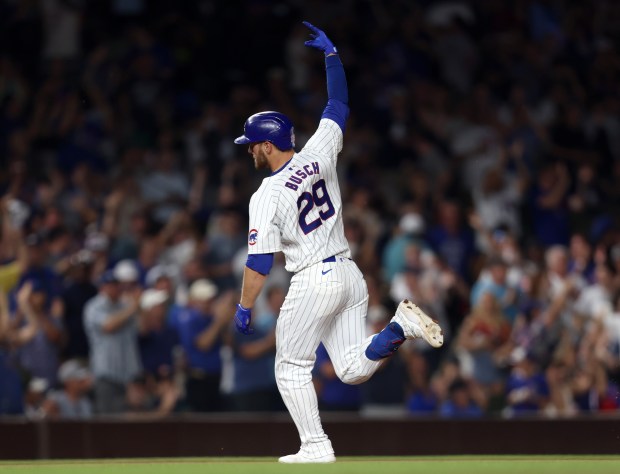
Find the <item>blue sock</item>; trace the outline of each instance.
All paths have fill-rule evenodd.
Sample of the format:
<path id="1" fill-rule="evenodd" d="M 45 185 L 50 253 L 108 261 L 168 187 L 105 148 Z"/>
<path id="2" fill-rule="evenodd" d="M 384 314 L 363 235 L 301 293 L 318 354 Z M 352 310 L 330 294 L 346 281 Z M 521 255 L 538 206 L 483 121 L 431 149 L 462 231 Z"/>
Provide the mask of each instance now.
<path id="1" fill-rule="evenodd" d="M 366 357 L 371 360 L 376 361 L 390 356 L 397 351 L 401 344 L 406 340 L 403 330 L 399 324 L 395 322 L 391 322 L 379 333 L 375 336 L 367 348 L 365 352 Z"/>

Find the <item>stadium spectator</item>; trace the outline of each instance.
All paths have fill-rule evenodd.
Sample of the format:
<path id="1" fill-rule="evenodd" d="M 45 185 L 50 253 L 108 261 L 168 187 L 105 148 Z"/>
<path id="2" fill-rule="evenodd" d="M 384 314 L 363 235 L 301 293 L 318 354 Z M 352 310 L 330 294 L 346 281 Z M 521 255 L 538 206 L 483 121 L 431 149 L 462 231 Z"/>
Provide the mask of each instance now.
<path id="1" fill-rule="evenodd" d="M 26 205 L 20 201 L 14 199 L 9 195 L 5 195 L 0 200 L 0 291 L 7 293 L 11 291 L 18 283 L 22 272 L 26 269 L 29 260 L 28 255 L 28 248 L 25 244 L 20 228 L 28 214 L 28 210 Z"/>
<path id="2" fill-rule="evenodd" d="M 46 417 L 47 413 L 45 408 L 46 396 L 50 387 L 48 382 L 44 379 L 35 377 L 30 379 L 28 383 L 24 394 L 23 407 L 24 414 L 28 419 L 35 420 L 40 420 Z"/>
<path id="3" fill-rule="evenodd" d="M 407 356 L 411 352 L 402 350 L 394 356 L 386 360 L 380 369 L 374 374 L 372 378 L 360 386 L 361 392 L 361 409 L 365 415 L 400 414 L 404 413 L 404 402 L 409 380 L 407 374 L 408 360 Z M 390 313 L 381 301 L 381 290 L 377 286 L 377 280 L 370 276 L 366 278 L 369 292 L 369 309 L 367 315 L 367 335 L 376 334 L 386 326 L 390 319 Z"/>
<path id="4" fill-rule="evenodd" d="M 323 344 L 320 344 L 316 352 L 316 357 L 315 366 L 313 372 L 313 383 L 315 386 L 320 410 L 331 411 L 358 411 L 361 405 L 361 387 L 354 385 L 348 385 L 342 382 L 336 374 L 335 369 Z"/>
<path id="5" fill-rule="evenodd" d="M 100 414 L 120 413 L 124 410 L 127 383 L 139 374 L 141 369 L 137 337 L 137 324 L 136 317 L 139 307 L 140 289 L 122 294 L 119 283 L 112 270 L 108 270 L 100 277 L 98 294 L 86 303 L 84 310 L 84 326 L 89 340 L 90 352 L 90 364 L 94 379 L 95 411 Z"/>
<path id="6" fill-rule="evenodd" d="M 175 365 L 173 355 L 174 348 L 178 345 L 178 332 L 167 324 L 167 314 L 169 295 L 165 290 L 147 289 L 142 294 L 140 300 L 140 314 L 138 320 L 138 342 L 144 374 L 158 379 L 165 378 L 170 379 L 174 377 Z"/>
<path id="7" fill-rule="evenodd" d="M 472 189 L 472 195 L 476 212 L 480 218 L 482 226 L 486 229 L 494 229 L 501 225 L 506 226 L 509 231 L 519 238 L 522 229 L 519 212 L 519 205 L 527 189 L 529 175 L 523 160 L 523 143 L 515 142 L 509 150 L 503 149 L 500 154 L 500 160 L 493 167 L 489 167 L 484 173 L 481 187 Z M 516 168 L 516 173 L 508 172 L 508 155 L 512 158 Z"/>
<path id="8" fill-rule="evenodd" d="M 484 401 L 484 395 L 477 400 L 475 396 L 474 392 L 469 383 L 461 379 L 456 379 L 449 387 L 448 392 L 449 398 L 443 402 L 439 408 L 440 417 L 461 419 L 466 418 L 479 418 L 483 416 L 484 412 L 480 398 Z"/>
<path id="9" fill-rule="evenodd" d="M 574 273 L 581 276 L 586 282 L 591 282 L 593 278 L 594 266 L 593 253 L 593 249 L 586 236 L 581 233 L 573 233 L 571 236 L 569 246 L 569 258 L 568 269 L 569 273 Z"/>
<path id="10" fill-rule="evenodd" d="M 21 274 L 18 286 L 19 289 L 26 281 L 37 282 L 37 286 L 46 293 L 45 307 L 50 310 L 52 316 L 58 319 L 62 319 L 64 312 L 64 308 L 60 296 L 61 284 L 60 286 L 61 278 L 46 264 L 47 252 L 47 243 L 41 234 L 31 233 L 25 239 L 25 243 L 28 247 L 27 256 L 27 263 Z"/>
<path id="11" fill-rule="evenodd" d="M 155 158 L 155 162 L 150 170 L 139 182 L 141 189 L 141 193 L 147 203 L 153 207 L 153 216 L 155 220 L 161 224 L 165 223 L 177 212 L 185 207 L 188 199 L 188 191 L 190 188 L 190 183 L 185 174 L 176 168 L 177 159 L 173 151 L 169 149 L 164 149 L 159 152 Z"/>
<path id="12" fill-rule="evenodd" d="M 205 266 L 210 279 L 222 290 L 228 290 L 236 288 L 237 284 L 233 272 L 231 262 L 234 257 L 239 250 L 247 245 L 247 240 L 246 233 L 241 228 L 241 217 L 238 211 L 231 209 L 223 209 L 213 217 L 213 229 L 208 236 L 208 249 L 204 259 Z"/>
<path id="13" fill-rule="evenodd" d="M 416 415 L 428 415 L 433 414 L 437 411 L 439 402 L 437 394 L 431 389 L 430 378 L 430 374 L 426 360 L 422 355 L 415 351 L 410 351 L 405 353 L 407 356 L 407 366 L 410 384 L 408 398 L 406 402 L 407 409 L 412 413 Z"/>
<path id="14" fill-rule="evenodd" d="M 384 276 L 387 281 L 392 281 L 395 275 L 405 269 L 405 265 L 407 250 L 411 244 L 419 248 L 425 246 L 425 241 L 420 238 L 425 229 L 425 224 L 423 218 L 417 213 L 412 212 L 406 214 L 401 217 L 399 224 L 394 230 L 394 234 L 386 244 L 384 248 L 383 257 L 383 262 Z"/>
<path id="15" fill-rule="evenodd" d="M 499 305 L 506 320 L 512 323 L 517 315 L 517 310 L 518 288 L 511 287 L 507 279 L 508 275 L 508 268 L 506 263 L 499 257 L 495 257 L 488 260 L 485 271 L 481 272 L 478 279 L 474 285 L 471 292 L 471 306 L 474 307 L 478 305 L 483 294 L 490 293 Z"/>
<path id="16" fill-rule="evenodd" d="M 570 273 L 568 265 L 568 253 L 565 247 L 559 245 L 555 245 L 548 248 L 545 254 L 545 261 L 546 267 L 545 276 L 543 284 L 549 298 L 553 298 L 563 293 L 567 294 L 568 300 L 568 304 L 572 305 L 575 299 L 587 283 L 578 271 Z"/>
<path id="17" fill-rule="evenodd" d="M 69 262 L 69 267 L 65 274 L 65 283 L 61 295 L 65 310 L 64 323 L 67 336 L 67 342 L 63 349 L 62 354 L 65 359 L 70 359 L 74 358 L 87 359 L 89 354 L 88 340 L 84 328 L 83 311 L 87 302 L 97 294 L 97 287 L 91 282 L 94 259 L 92 252 L 84 249 L 73 255 Z"/>
<path id="18" fill-rule="evenodd" d="M 257 313 L 253 320 L 254 334 L 250 335 L 243 335 L 235 331 L 232 336 L 233 340 L 232 344 L 234 352 L 234 380 L 231 395 L 232 408 L 237 411 L 273 411 L 283 409 L 283 405 L 276 385 L 274 369 L 275 363 L 275 331 L 276 321 L 285 296 L 285 291 L 280 286 L 273 286 L 266 291 L 267 307 L 265 311 Z"/>
<path id="19" fill-rule="evenodd" d="M 408 411 L 415 416 L 433 416 L 437 413 L 438 407 L 438 403 L 435 395 L 425 387 L 418 387 L 411 395 L 407 400 L 406 406 Z"/>
<path id="20" fill-rule="evenodd" d="M 125 409 L 126 415 L 131 418 L 147 419 L 151 420 L 167 416 L 177 408 L 180 396 L 180 392 L 174 384 L 171 379 L 164 378 L 157 380 L 139 375 L 127 384 L 127 393 Z"/>
<path id="21" fill-rule="evenodd" d="M 62 389 L 52 391 L 47 394 L 43 407 L 46 416 L 70 419 L 84 419 L 92 417 L 93 413 L 93 408 L 92 403 L 88 395 L 92 387 L 92 378 L 89 370 L 85 367 L 76 359 L 71 359 L 64 362 L 60 367 L 58 373 L 59 380 L 62 385 Z"/>
<path id="22" fill-rule="evenodd" d="M 544 408 L 545 415 L 551 417 L 567 417 L 574 416 L 578 411 L 575 403 L 573 399 L 571 372 L 571 368 L 559 359 L 549 364 L 546 371 L 546 380 L 549 390 L 549 400 L 547 404 Z"/>
<path id="23" fill-rule="evenodd" d="M 488 395 L 493 395 L 502 390 L 502 375 L 496 363 L 497 354 L 510 335 L 510 325 L 502 314 L 497 298 L 490 292 L 484 292 L 470 314 L 465 318 L 457 336 L 456 345 L 461 363 L 467 366 L 466 377 L 481 385 Z"/>
<path id="24" fill-rule="evenodd" d="M 476 255 L 476 250 L 474 240 L 474 236 L 470 229 L 462 222 L 462 212 L 459 206 L 453 201 L 445 200 L 438 204 L 437 215 L 437 224 L 429 230 L 428 235 L 429 242 L 433 249 L 442 260 L 455 272 L 461 277 L 468 281 L 472 278 L 473 260 Z"/>
<path id="25" fill-rule="evenodd" d="M 180 309 L 176 316 L 179 339 L 185 353 L 187 364 L 186 401 L 191 410 L 198 411 L 216 411 L 222 408 L 220 389 L 222 363 L 220 352 L 222 345 L 222 332 L 228 322 L 225 312 L 216 310 L 215 299 L 218 293 L 218 289 L 210 280 L 200 279 L 191 284 L 189 291 L 189 300 L 187 306 Z"/>
<path id="26" fill-rule="evenodd" d="M 44 379 L 49 387 L 54 386 L 57 380 L 57 372 L 59 364 L 60 347 L 63 342 L 64 336 L 62 321 L 50 314 L 50 310 L 47 303 L 49 298 L 46 287 L 38 281 L 26 281 L 17 293 L 17 310 L 14 318 L 13 325 L 17 330 L 14 340 L 14 344 L 17 349 L 18 366 L 31 377 Z"/>
<path id="27" fill-rule="evenodd" d="M 549 162 L 542 164 L 537 176 L 537 180 L 532 190 L 531 203 L 533 225 L 536 239 L 544 246 L 559 245 L 567 245 L 570 231 L 569 214 L 566 201 L 571 183 L 571 179 L 566 165 L 560 162 Z"/>
<path id="28" fill-rule="evenodd" d="M 534 356 L 519 348 L 513 351 L 512 358 L 513 367 L 507 381 L 506 388 L 507 409 L 505 413 L 511 416 L 518 416 L 538 411 L 545 408 L 549 400 L 549 388 L 547 380 L 544 373 L 540 370 L 539 365 Z"/>

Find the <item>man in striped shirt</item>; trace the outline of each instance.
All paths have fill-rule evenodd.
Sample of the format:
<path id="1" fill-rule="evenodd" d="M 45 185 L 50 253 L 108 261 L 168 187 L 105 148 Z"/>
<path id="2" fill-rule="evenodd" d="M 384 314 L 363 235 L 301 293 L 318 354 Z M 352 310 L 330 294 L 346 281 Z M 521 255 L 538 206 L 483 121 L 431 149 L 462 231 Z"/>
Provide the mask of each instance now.
<path id="1" fill-rule="evenodd" d="M 123 294 L 120 286 L 111 269 L 102 275 L 98 294 L 86 303 L 84 311 L 84 325 L 90 347 L 90 363 L 94 381 L 95 404 L 96 412 L 100 414 L 118 413 L 124 410 L 127 384 L 141 373 L 141 368 L 138 346 L 138 331 L 136 317 L 139 306 L 140 291 L 135 289 L 130 292 Z"/>
<path id="2" fill-rule="evenodd" d="M 251 310 L 272 266 L 274 252 L 283 251 L 286 261 L 286 269 L 294 274 L 277 322 L 275 371 L 278 388 L 300 434 L 301 443 L 300 452 L 279 458 L 281 463 L 327 463 L 335 461 L 334 450 L 321 425 L 316 393 L 312 385 L 312 372 L 319 343 L 323 343 L 340 380 L 348 384 L 358 384 L 368 380 L 380 366 L 406 339 L 422 338 L 437 348 L 444 343 L 439 325 L 406 299 L 401 303 L 391 323 L 377 335 L 366 338 L 365 321 L 368 304 L 368 290 L 362 274 L 354 262 L 344 232 L 341 198 L 336 167 L 338 155 L 343 145 L 343 134 L 348 113 L 348 94 L 344 70 L 336 49 L 324 32 L 305 22 L 314 35 L 305 45 L 324 51 L 327 81 L 328 101 L 317 130 L 300 152 L 296 152 L 292 122 L 283 114 L 271 111 L 255 114 L 246 121 L 243 135 L 234 141 L 238 144 L 246 144 L 257 169 L 270 169 L 271 173 L 252 197 L 249 208 L 248 257 L 244 271 L 242 292 L 235 316 L 236 327 L 242 334 L 251 334 Z"/>

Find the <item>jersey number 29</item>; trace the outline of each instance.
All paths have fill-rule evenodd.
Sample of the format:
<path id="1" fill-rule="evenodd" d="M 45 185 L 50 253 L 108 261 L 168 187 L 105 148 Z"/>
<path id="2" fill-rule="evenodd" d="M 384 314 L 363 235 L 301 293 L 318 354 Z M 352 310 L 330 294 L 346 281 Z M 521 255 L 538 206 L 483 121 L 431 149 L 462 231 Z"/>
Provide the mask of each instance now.
<path id="1" fill-rule="evenodd" d="M 313 184 L 312 189 L 312 193 L 306 191 L 300 195 L 297 202 L 298 209 L 300 209 L 299 220 L 299 224 L 304 233 L 307 234 L 313 231 L 322 225 L 322 221 L 331 218 L 335 213 L 335 209 L 329 197 L 324 179 L 322 179 Z M 314 206 L 320 207 L 319 218 L 307 223 L 307 216 Z M 322 208 L 326 205 L 327 209 Z"/>

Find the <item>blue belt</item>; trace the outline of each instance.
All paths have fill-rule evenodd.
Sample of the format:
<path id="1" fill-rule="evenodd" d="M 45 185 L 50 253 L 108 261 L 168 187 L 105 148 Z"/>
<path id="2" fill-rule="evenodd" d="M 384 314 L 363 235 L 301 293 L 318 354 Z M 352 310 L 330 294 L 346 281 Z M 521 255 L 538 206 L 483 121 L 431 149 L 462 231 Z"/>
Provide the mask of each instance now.
<path id="1" fill-rule="evenodd" d="M 322 261 L 323 263 L 327 263 L 336 262 L 336 256 L 332 256 L 327 258 Z M 346 258 L 348 260 L 352 260 L 352 259 L 347 257 L 343 257 L 341 258 Z"/>

